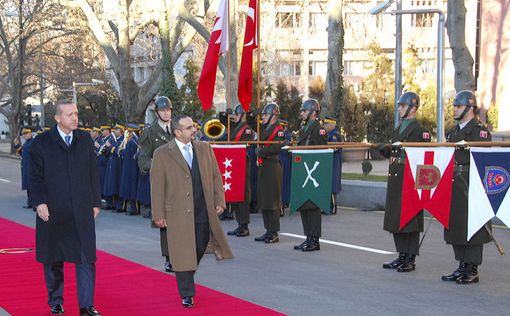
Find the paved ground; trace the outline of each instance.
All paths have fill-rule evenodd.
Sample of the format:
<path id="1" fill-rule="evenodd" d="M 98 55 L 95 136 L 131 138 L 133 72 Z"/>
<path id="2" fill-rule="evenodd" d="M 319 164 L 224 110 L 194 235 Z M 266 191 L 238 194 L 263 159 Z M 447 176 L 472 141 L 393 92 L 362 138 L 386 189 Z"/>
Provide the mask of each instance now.
<path id="1" fill-rule="evenodd" d="M 235 256 L 234 260 L 217 262 L 210 256 L 205 257 L 196 276 L 197 283 L 291 315 L 484 315 L 507 315 L 510 307 L 510 268 L 510 258 L 498 256 L 494 246 L 490 244 L 485 247 L 484 264 L 480 267 L 481 283 L 469 286 L 462 286 L 440 281 L 441 274 L 450 272 L 456 267 L 451 248 L 443 243 L 441 226 L 436 222 L 432 222 L 422 248 L 415 272 L 405 274 L 381 269 L 381 263 L 394 258 L 392 237 L 381 229 L 383 216 L 381 212 L 367 212 L 342 208 L 337 215 L 323 217 L 323 239 L 321 252 L 303 253 L 292 250 L 292 246 L 301 241 L 302 228 L 299 216 L 284 217 L 281 221 L 281 241 L 273 246 L 254 242 L 253 237 L 263 233 L 261 214 L 254 214 L 250 225 L 251 235 L 246 238 L 228 237 Z M 159 231 L 149 228 L 149 221 L 140 217 L 132 217 L 103 211 L 97 220 L 98 248 L 113 254 L 161 271 L 163 261 L 159 252 Z M 25 203 L 25 194 L 20 189 L 19 160 L 0 158 L 0 216 L 33 227 L 35 214 L 30 210 L 20 208 Z M 510 247 L 510 231 L 505 228 L 495 228 L 495 234 L 503 246 Z M 229 230 L 235 227 L 234 221 L 223 222 L 224 229 Z"/>

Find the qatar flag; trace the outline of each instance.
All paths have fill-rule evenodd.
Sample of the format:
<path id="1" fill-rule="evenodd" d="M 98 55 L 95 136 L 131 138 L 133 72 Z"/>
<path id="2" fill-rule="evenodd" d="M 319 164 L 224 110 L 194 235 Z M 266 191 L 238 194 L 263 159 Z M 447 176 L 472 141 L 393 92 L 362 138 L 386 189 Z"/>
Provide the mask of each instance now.
<path id="1" fill-rule="evenodd" d="M 447 229 L 449 225 L 450 209 L 454 163 L 454 148 L 405 148 L 406 154 L 406 159 L 402 191 L 402 198 L 400 222 L 400 229 L 404 228 L 410 220 L 416 216 L 422 209 L 426 209 L 433 216 Z"/>
<path id="2" fill-rule="evenodd" d="M 245 181 L 246 171 L 246 145 L 214 145 L 212 146 L 222 178 L 226 202 L 242 202 L 244 199 Z"/>
<path id="3" fill-rule="evenodd" d="M 220 55 L 228 51 L 229 40 L 228 35 L 228 0 L 220 0 L 220 2 L 216 17 L 211 35 L 207 51 L 198 84 L 198 95 L 204 111 L 208 111 L 212 107 L 216 78 L 217 67 Z"/>

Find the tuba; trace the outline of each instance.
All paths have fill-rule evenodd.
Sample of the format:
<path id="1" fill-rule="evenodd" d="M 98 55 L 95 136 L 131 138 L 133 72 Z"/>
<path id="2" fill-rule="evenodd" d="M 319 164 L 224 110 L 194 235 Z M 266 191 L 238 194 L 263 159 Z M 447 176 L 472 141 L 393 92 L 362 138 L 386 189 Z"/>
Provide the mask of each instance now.
<path id="1" fill-rule="evenodd" d="M 220 122 L 221 121 L 217 118 L 210 118 L 203 124 L 202 129 L 205 136 L 211 140 L 217 140 L 224 136 L 226 132 L 226 126 Z"/>

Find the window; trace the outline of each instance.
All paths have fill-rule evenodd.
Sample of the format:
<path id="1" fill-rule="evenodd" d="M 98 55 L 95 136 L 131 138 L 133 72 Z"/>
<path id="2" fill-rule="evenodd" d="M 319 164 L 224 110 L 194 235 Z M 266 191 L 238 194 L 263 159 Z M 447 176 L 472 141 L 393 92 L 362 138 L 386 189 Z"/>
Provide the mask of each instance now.
<path id="1" fill-rule="evenodd" d="M 309 75 L 316 76 L 320 76 L 323 78 L 325 78 L 327 73 L 327 62 L 325 61 L 310 61 L 309 64 Z"/>
<path id="2" fill-rule="evenodd" d="M 328 17 L 326 14 L 314 12 L 309 13 L 309 27 L 311 31 L 316 31 L 314 32 L 321 31 L 326 31 L 328 24 Z"/>
<path id="3" fill-rule="evenodd" d="M 301 74 L 301 62 L 299 61 L 295 61 L 293 62 L 283 63 L 279 65 L 279 71 L 278 75 L 283 77 L 286 76 L 300 76 Z"/>
<path id="4" fill-rule="evenodd" d="M 420 13 L 418 14 L 413 14 L 411 17 L 411 25 L 414 27 L 432 27 L 433 18 L 433 14 L 431 13 Z"/>
<path id="5" fill-rule="evenodd" d="M 297 12 L 277 12 L 275 23 L 276 28 L 299 28 L 301 25 L 301 14 Z"/>
<path id="6" fill-rule="evenodd" d="M 360 30 L 365 28 L 366 14 L 362 13 L 346 13 L 345 16 L 345 24 L 344 24 L 346 29 L 356 29 Z"/>
<path id="7" fill-rule="evenodd" d="M 361 61 L 344 61 L 344 68 L 343 73 L 344 75 L 357 76 L 361 76 L 363 73 L 363 62 Z"/>

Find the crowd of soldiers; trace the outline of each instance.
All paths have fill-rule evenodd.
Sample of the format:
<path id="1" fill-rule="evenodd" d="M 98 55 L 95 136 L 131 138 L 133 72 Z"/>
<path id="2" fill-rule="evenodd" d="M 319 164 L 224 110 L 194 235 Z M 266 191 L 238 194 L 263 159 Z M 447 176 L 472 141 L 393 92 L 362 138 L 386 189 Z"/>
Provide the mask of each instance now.
<path id="1" fill-rule="evenodd" d="M 239 103 L 232 111 L 223 116 L 224 126 L 229 126 L 228 134 L 212 139 L 203 131 L 200 140 L 227 140 L 238 142 L 261 140 L 260 144 L 247 146 L 244 201 L 230 204 L 229 208 L 235 216 L 238 226 L 227 234 L 231 236 L 242 237 L 249 236 L 250 213 L 260 210 L 266 232 L 253 240 L 269 244 L 279 242 L 280 218 L 290 199 L 290 153 L 282 146 L 290 144 L 292 134 L 286 128 L 286 122 L 280 119 L 280 110 L 277 104 L 269 103 L 258 113 L 247 113 Z M 151 125 L 135 124 L 93 127 L 89 129 L 93 139 L 100 173 L 101 189 L 105 209 L 132 215 L 140 215 L 140 205 L 150 208 L 150 185 L 149 174 L 154 151 L 173 139 L 170 127 L 172 104 L 168 97 L 160 96 L 155 101 L 155 111 L 157 118 Z M 466 241 L 467 217 L 467 177 L 469 154 L 465 149 L 456 149 L 455 154 L 455 169 L 449 230 L 445 230 L 445 241 L 452 245 L 459 267 L 453 272 L 442 277 L 443 281 L 454 281 L 460 284 L 469 284 L 479 281 L 477 267 L 481 264 L 483 245 L 491 240 L 490 223 L 470 240 Z M 393 234 L 398 257 L 393 261 L 383 264 L 383 268 L 406 272 L 414 271 L 420 245 L 419 238 L 423 228 L 423 213 L 421 212 L 402 229 L 398 225 L 400 221 L 405 152 L 401 147 L 381 144 L 379 148 L 382 155 L 390 159 L 387 196 L 383 229 Z M 335 118 L 328 117 L 319 120 L 320 105 L 317 100 L 309 99 L 303 102 L 299 110 L 302 121 L 300 129 L 295 133 L 297 145 L 326 145 L 330 142 L 342 142 Z M 460 91 L 454 101 L 454 118 L 458 123 L 455 128 L 447 133 L 447 141 L 452 142 L 481 140 L 490 142 L 490 134 L 477 118 L 476 99 L 472 91 Z M 416 119 L 416 113 L 420 104 L 418 94 L 406 91 L 398 100 L 401 123 L 394 131 L 389 143 L 400 142 L 430 142 L 431 135 Z M 320 250 L 322 210 L 309 200 L 298 208 L 306 238 L 304 242 L 294 246 L 295 250 L 306 252 Z M 24 146 L 19 140 L 15 143 L 20 149 L 22 157 L 22 188 L 27 189 L 28 160 L 26 154 L 30 146 L 32 134 L 31 129 L 23 129 Z M 336 194 L 340 191 L 341 150 L 335 150 L 333 166 L 333 181 L 330 213 L 336 213 Z M 165 227 L 160 229 L 162 256 L 166 257 L 165 270 L 171 273 L 172 267 L 169 258 Z M 254 125 L 253 118 L 260 115 L 260 126 Z M 27 207 L 32 207 L 28 191 Z M 150 211 L 144 216 L 151 217 Z"/>

